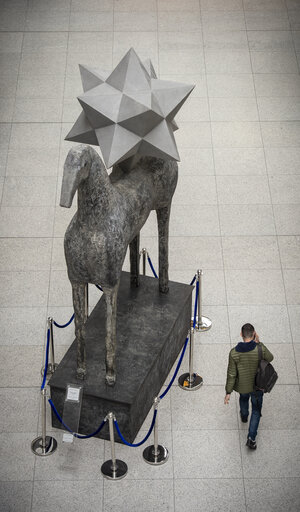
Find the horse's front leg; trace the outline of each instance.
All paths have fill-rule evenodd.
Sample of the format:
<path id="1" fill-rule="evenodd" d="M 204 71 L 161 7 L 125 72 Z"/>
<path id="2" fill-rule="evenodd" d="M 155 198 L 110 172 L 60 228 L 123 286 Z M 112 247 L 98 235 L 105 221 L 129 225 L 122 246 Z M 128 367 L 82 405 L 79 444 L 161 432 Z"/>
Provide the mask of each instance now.
<path id="1" fill-rule="evenodd" d="M 115 363 L 116 351 L 116 329 L 117 307 L 117 295 L 118 291 L 119 283 L 113 288 L 103 288 L 106 305 L 106 383 L 111 386 L 115 385 L 116 377 L 116 367 Z"/>
<path id="2" fill-rule="evenodd" d="M 130 242 L 129 246 L 130 252 L 130 271 L 131 285 L 137 287 L 139 286 L 139 260 L 140 260 L 139 256 L 140 234 L 139 234 Z"/>
<path id="3" fill-rule="evenodd" d="M 73 304 L 75 317 L 75 334 L 77 342 L 77 378 L 84 379 L 86 374 L 86 362 L 85 339 L 85 323 L 87 319 L 86 303 L 87 285 L 85 284 L 72 283 Z"/>
<path id="4" fill-rule="evenodd" d="M 168 206 L 156 210 L 158 225 L 159 249 L 159 290 L 163 293 L 167 293 L 169 289 L 168 284 L 169 280 L 168 273 L 168 251 L 169 229 L 169 221 L 171 205 L 170 203 Z"/>

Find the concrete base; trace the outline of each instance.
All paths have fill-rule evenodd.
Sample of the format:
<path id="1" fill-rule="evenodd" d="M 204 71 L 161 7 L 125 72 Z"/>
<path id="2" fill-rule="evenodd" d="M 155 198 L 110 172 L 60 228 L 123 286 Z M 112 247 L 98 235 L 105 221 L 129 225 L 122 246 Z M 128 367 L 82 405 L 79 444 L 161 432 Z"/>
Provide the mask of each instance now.
<path id="1" fill-rule="evenodd" d="M 104 299 L 101 298 L 87 321 L 86 333 L 87 377 L 83 382 L 76 379 L 76 345 L 74 341 L 49 382 L 51 390 L 51 397 L 58 412 L 62 416 L 67 384 L 83 384 L 83 399 L 78 433 L 88 434 L 96 430 L 107 413 L 111 411 L 115 414 L 122 433 L 128 442 L 133 442 L 152 405 L 154 397 L 157 396 L 169 373 L 185 341 L 190 325 L 192 293 L 193 287 L 185 284 L 170 282 L 168 295 L 159 292 L 157 279 L 145 276 L 140 276 L 140 285 L 137 289 L 130 286 L 130 274 L 123 271 L 118 295 L 117 320 L 117 354 L 116 358 L 117 380 L 114 387 L 110 387 L 105 384 L 105 314 Z M 108 427 L 106 425 L 97 437 L 109 439 Z M 52 414 L 52 426 L 61 429 L 61 425 Z M 115 440 L 121 442 L 116 434 Z"/>

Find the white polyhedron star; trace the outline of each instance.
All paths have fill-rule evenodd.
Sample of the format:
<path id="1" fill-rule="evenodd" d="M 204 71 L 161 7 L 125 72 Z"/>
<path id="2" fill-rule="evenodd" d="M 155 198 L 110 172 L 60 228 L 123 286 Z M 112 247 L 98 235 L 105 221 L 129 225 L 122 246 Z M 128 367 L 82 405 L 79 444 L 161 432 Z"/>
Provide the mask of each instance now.
<path id="1" fill-rule="evenodd" d="M 137 154 L 141 156 L 152 156 L 165 159 L 179 160 L 177 148 L 173 133 L 178 127 L 173 119 L 193 89 L 194 85 L 189 85 L 157 79 L 154 69 L 150 60 L 143 64 L 132 47 L 106 80 L 96 71 L 84 66 L 80 66 L 84 94 L 78 97 L 83 110 L 65 140 L 95 145 L 99 145 L 107 168 L 130 158 Z"/>

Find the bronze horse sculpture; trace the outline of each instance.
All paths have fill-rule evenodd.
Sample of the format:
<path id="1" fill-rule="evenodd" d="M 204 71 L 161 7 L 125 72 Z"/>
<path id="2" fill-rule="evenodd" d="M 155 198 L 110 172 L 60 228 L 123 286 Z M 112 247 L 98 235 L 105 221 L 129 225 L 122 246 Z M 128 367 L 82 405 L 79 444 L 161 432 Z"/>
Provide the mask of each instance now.
<path id="1" fill-rule="evenodd" d="M 168 293 L 168 243 L 169 221 L 172 198 L 176 187 L 178 175 L 178 167 L 175 161 L 143 156 L 134 168 L 129 171 L 115 164 L 109 176 L 101 159 L 95 150 L 89 146 L 84 144 L 71 148 L 65 161 L 61 193 L 60 206 L 70 208 L 76 191 L 78 191 L 78 208 L 66 231 L 64 245 L 68 274 L 72 286 L 73 302 L 75 317 L 75 332 L 77 343 L 77 377 L 83 379 L 86 374 L 85 329 L 86 316 L 85 307 L 86 284 L 90 283 L 102 285 L 106 306 L 106 381 L 108 385 L 114 385 L 116 378 L 116 330 L 117 296 L 121 273 L 128 246 L 130 250 L 130 261 L 131 283 L 134 287 L 139 285 L 139 234 L 151 211 L 156 210 L 158 225 L 159 249 L 159 290 L 163 293 Z"/>

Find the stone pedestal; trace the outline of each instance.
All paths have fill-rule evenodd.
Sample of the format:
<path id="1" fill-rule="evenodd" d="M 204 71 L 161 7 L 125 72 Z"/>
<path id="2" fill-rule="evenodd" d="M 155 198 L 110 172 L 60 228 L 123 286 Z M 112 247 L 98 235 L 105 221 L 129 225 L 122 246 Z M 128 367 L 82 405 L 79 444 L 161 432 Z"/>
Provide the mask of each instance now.
<path id="1" fill-rule="evenodd" d="M 154 397 L 157 396 L 184 344 L 190 326 L 192 293 L 193 287 L 185 284 L 169 282 L 169 294 L 160 294 L 156 278 L 140 276 L 140 285 L 137 289 L 130 286 L 130 274 L 123 271 L 118 296 L 117 319 L 117 353 L 116 357 L 117 379 L 115 386 L 111 388 L 105 384 L 105 326 L 106 320 L 104 299 L 101 298 L 88 319 L 86 329 L 87 378 L 82 382 L 76 379 L 76 342 L 74 341 L 49 382 L 53 403 L 62 417 L 67 384 L 82 383 L 83 387 L 83 397 L 79 429 L 79 433 L 88 434 L 96 430 L 107 413 L 111 411 L 115 414 L 122 433 L 128 442 L 133 442 L 152 405 Z M 108 428 L 105 426 L 98 436 L 109 440 Z M 61 429 L 61 425 L 52 414 L 52 426 Z M 116 434 L 115 441 L 120 441 Z"/>

